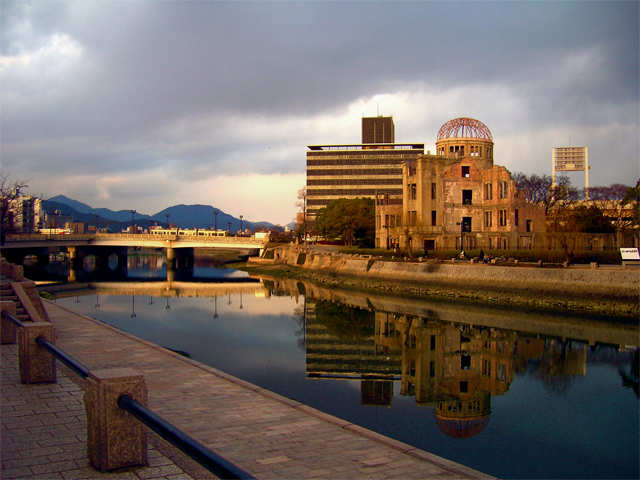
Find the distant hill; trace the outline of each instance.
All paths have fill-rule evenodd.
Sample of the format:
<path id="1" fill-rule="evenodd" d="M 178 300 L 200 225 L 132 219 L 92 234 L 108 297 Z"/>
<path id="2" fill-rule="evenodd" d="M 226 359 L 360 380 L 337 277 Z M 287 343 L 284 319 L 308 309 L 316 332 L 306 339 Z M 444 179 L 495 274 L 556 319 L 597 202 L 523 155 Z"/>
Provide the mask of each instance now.
<path id="1" fill-rule="evenodd" d="M 79 213 L 95 215 L 99 215 L 100 217 L 118 222 L 131 222 L 131 210 L 125 210 L 115 211 L 105 208 L 93 208 L 83 203 L 62 195 L 59 195 L 46 201 L 52 202 L 51 201 L 66 205 L 72 208 Z M 136 222 L 142 220 L 152 218 L 148 215 L 142 214 L 136 212 L 135 217 Z"/>
<path id="2" fill-rule="evenodd" d="M 43 201 L 44 208 L 50 215 L 57 209 L 62 216 L 71 218 L 75 221 L 84 222 L 91 225 L 109 226 L 112 231 L 119 231 L 129 226 L 131 222 L 131 210 L 124 210 L 114 211 L 107 208 L 93 208 L 83 203 L 62 195 L 59 195 Z M 181 204 L 167 208 L 153 215 L 140 214 L 136 212 L 134 221 L 138 225 L 146 227 L 156 224 L 166 226 L 168 213 L 168 222 L 181 228 L 210 228 L 214 225 L 214 207 L 207 205 L 185 205 Z M 276 226 L 269 222 L 252 222 L 234 217 L 216 208 L 219 212 L 215 221 L 219 229 L 229 229 L 233 232 L 238 231 L 243 226 L 252 230 L 259 228 L 272 228 Z"/>
<path id="3" fill-rule="evenodd" d="M 249 228 L 253 230 L 257 228 L 269 228 L 275 226 L 271 223 L 267 222 L 251 222 L 243 219 L 242 221 L 211 206 L 205 205 L 185 205 L 181 204 L 164 209 L 151 217 L 154 221 L 166 223 L 167 219 L 166 215 L 169 214 L 169 222 L 183 228 L 211 228 L 216 224 L 219 229 L 229 229 L 233 232 L 238 231 L 241 227 L 241 223 L 244 228 Z M 214 210 L 218 210 L 219 212 L 216 218 L 214 218 Z"/>
<path id="4" fill-rule="evenodd" d="M 54 202 L 68 206 L 72 208 L 76 211 L 80 213 L 92 213 L 93 208 L 83 203 L 70 198 L 63 195 L 58 195 L 47 200 L 49 202 Z"/>

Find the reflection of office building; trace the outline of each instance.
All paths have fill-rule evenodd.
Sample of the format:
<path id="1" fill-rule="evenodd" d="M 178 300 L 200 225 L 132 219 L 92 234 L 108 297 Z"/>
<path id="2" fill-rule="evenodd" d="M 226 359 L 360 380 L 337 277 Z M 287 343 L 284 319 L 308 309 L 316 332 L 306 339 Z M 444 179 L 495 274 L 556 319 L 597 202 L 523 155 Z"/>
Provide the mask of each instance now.
<path id="1" fill-rule="evenodd" d="M 313 223 L 318 210 L 326 206 L 332 201 L 341 198 L 374 198 L 378 194 L 393 204 L 400 204 L 402 197 L 402 163 L 414 159 L 424 151 L 424 143 L 395 144 L 394 124 L 391 117 L 362 118 L 362 143 L 345 145 L 308 145 L 307 160 L 307 221 Z"/>
<path id="2" fill-rule="evenodd" d="M 392 378 L 400 374 L 400 360 L 398 352 L 384 351 L 377 347 L 373 334 L 373 313 L 358 309 L 336 310 L 336 304 L 325 302 L 312 303 L 308 301 L 306 323 L 306 370 L 308 378 L 350 378 L 361 379 L 361 400 L 364 405 L 390 405 L 393 394 Z"/>

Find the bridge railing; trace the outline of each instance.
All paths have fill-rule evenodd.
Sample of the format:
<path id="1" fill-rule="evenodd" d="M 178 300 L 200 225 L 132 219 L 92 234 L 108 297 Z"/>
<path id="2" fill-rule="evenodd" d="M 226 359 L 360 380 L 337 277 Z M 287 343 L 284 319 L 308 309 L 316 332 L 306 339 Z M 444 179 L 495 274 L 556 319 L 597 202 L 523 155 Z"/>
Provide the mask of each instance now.
<path id="1" fill-rule="evenodd" d="M 87 413 L 87 449 L 92 467 L 104 471 L 147 464 L 147 438 L 140 425 L 131 422 L 125 412 L 130 413 L 139 421 L 220 478 L 228 479 L 254 479 L 249 473 L 212 451 L 146 407 L 147 399 L 147 388 L 142 376 L 129 369 L 111 369 L 91 371 L 76 359 L 55 345 L 55 334 L 53 324 L 46 322 L 23 322 L 10 313 L 15 307 L 6 309 L 8 302 L 2 302 L 1 323 L 3 331 L 10 324 L 17 328 L 19 368 L 22 383 L 56 383 L 55 359 L 60 360 L 85 380 L 85 409 Z M 16 343 L 15 335 L 12 342 L 3 334 L 3 343 Z"/>
<path id="2" fill-rule="evenodd" d="M 250 244 L 261 245 L 268 243 L 266 239 L 257 239 L 253 237 L 236 237 L 232 236 L 218 237 L 213 237 L 194 235 L 172 235 L 119 233 L 109 234 L 46 234 L 32 233 L 30 234 L 8 234 L 6 240 L 8 242 L 45 241 L 85 241 L 100 240 L 104 241 L 113 240 L 136 241 L 195 241 L 202 243 Z"/>

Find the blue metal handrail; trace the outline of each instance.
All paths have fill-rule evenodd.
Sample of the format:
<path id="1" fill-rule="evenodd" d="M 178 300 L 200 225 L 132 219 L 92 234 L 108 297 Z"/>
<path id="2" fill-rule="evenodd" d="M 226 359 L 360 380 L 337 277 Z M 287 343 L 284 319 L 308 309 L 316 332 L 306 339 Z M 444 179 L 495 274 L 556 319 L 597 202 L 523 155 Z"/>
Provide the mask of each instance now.
<path id="1" fill-rule="evenodd" d="M 119 407 L 135 416 L 140 421 L 200 464 L 219 477 L 225 479 L 242 479 L 253 480 L 254 477 L 222 457 L 216 454 L 138 402 L 128 395 L 121 395 L 118 399 Z M 40 347 L 44 348 L 83 378 L 87 378 L 90 374 L 89 369 L 52 343 L 48 341 L 42 336 L 38 336 L 35 341 Z M 19 327 L 25 327 L 24 323 L 4 309 L 1 316 L 7 318 Z"/>
<path id="2" fill-rule="evenodd" d="M 36 338 L 36 343 L 50 352 L 57 358 L 83 378 L 87 378 L 90 373 L 88 368 L 50 342 L 43 337 L 41 336 Z"/>
<path id="3" fill-rule="evenodd" d="M 23 327 L 24 325 L 22 321 L 21 321 L 13 315 L 8 312 L 7 310 L 3 310 L 2 313 L 2 317 L 6 318 L 19 327 Z"/>
<path id="4" fill-rule="evenodd" d="M 118 399 L 118 406 L 132 414 L 140 421 L 213 473 L 222 479 L 242 479 L 253 480 L 253 476 L 215 453 L 154 413 L 128 395 L 121 395 Z"/>

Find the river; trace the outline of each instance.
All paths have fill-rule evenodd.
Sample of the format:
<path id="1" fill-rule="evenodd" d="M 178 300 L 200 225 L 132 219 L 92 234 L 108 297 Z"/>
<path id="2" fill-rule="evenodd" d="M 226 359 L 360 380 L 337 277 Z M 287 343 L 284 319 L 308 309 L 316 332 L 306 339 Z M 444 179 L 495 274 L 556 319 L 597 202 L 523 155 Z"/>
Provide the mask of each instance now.
<path id="1" fill-rule="evenodd" d="M 89 289 L 58 295 L 55 301 L 91 317 L 171 349 L 260 386 L 391 437 L 500 478 L 639 478 L 638 326 L 603 319 L 532 313 L 324 289 L 301 281 L 268 278 L 250 279 L 245 272 L 217 269 L 213 263 L 198 259 L 184 281 L 167 284 L 165 259 L 137 254 L 129 256 L 126 281 L 92 282 Z"/>

